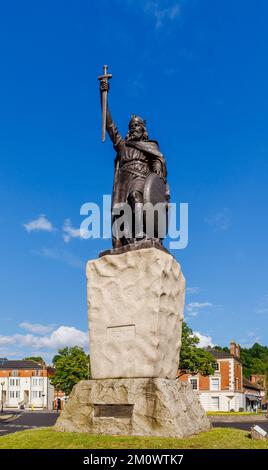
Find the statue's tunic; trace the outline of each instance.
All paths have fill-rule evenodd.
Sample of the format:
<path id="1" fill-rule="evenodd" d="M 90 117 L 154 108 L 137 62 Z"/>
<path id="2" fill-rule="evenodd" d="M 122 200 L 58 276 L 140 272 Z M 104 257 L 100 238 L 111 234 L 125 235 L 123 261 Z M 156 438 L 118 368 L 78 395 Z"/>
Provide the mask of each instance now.
<path id="1" fill-rule="evenodd" d="M 137 191 L 143 195 L 145 180 L 149 173 L 154 172 L 157 164 L 161 169 L 161 175 L 166 181 L 166 167 L 164 158 L 159 149 L 157 141 L 151 140 L 135 141 L 122 138 L 114 122 L 111 125 L 107 126 L 107 130 L 117 153 L 115 160 L 115 169 L 113 191 L 113 195 L 112 208 L 115 204 L 127 202 L 130 194 Z"/>

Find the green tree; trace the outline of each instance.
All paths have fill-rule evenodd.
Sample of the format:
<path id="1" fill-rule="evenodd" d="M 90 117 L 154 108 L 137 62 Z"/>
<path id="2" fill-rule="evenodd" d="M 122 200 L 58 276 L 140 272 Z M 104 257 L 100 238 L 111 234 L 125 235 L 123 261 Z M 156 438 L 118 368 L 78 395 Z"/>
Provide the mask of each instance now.
<path id="1" fill-rule="evenodd" d="M 69 395 L 74 385 L 81 380 L 90 378 L 90 367 L 89 356 L 84 352 L 83 348 L 77 346 L 72 347 L 66 347 L 59 350 L 57 355 L 55 355 L 53 359 L 53 363 L 55 367 L 55 375 L 51 378 L 51 382 L 57 390 L 61 390 L 67 395 Z"/>
<path id="2" fill-rule="evenodd" d="M 37 362 L 39 364 L 44 364 L 45 366 L 45 362 L 44 359 L 40 356 L 33 356 L 29 357 L 22 358 L 24 359 L 22 360 L 31 360 Z"/>
<path id="3" fill-rule="evenodd" d="M 266 379 L 266 383 L 268 386 L 268 347 L 256 343 L 250 348 L 241 348 L 241 358 L 243 365 L 243 372 L 246 378 L 250 378 L 251 374 L 256 374 L 265 375 Z"/>
<path id="4" fill-rule="evenodd" d="M 194 335 L 190 327 L 183 321 L 182 330 L 182 343 L 180 355 L 179 370 L 179 377 L 187 373 L 194 374 L 192 375 L 199 373 L 205 376 L 211 375 L 214 373 L 216 366 L 216 362 L 212 355 L 207 351 L 201 348 L 198 348 L 199 341 L 198 337 Z"/>

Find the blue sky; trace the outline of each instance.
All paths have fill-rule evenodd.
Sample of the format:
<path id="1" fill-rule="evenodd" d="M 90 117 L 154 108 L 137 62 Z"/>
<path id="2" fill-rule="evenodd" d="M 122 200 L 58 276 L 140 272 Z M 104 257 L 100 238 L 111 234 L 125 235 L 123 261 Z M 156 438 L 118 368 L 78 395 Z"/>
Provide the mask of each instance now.
<path id="1" fill-rule="evenodd" d="M 85 262 L 111 246 L 111 240 L 82 240 L 76 235 L 81 221 L 80 206 L 87 201 L 101 203 L 102 195 L 111 193 L 114 151 L 110 142 L 101 143 L 101 118 L 97 78 L 106 62 L 113 74 L 109 99 L 112 114 L 121 132 L 125 135 L 130 114 L 137 113 L 147 119 L 150 137 L 158 140 L 167 162 L 172 202 L 189 202 L 189 243 L 187 248 L 173 253 L 182 266 L 188 288 L 185 315 L 191 328 L 200 334 L 203 343 L 227 345 L 232 338 L 247 347 L 256 341 L 268 345 L 267 224 L 268 122 L 268 32 L 267 27 L 268 3 L 260 0 L 255 4 L 247 0 L 160 0 L 123 0 L 22 2 L 15 0 L 2 3 L 0 19 L 0 181 L 1 221 L 0 244 L 0 310 L 1 314 L 0 355 L 12 358 L 34 353 L 43 354 L 49 361 L 57 348 L 69 344 L 87 345 L 87 319 Z M 38 220 L 37 225 L 26 225 Z"/>

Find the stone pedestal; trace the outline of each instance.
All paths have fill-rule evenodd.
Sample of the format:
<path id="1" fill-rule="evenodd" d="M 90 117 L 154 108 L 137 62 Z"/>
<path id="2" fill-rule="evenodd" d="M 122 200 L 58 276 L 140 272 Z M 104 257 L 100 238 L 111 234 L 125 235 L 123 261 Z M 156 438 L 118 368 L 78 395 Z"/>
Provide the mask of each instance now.
<path id="1" fill-rule="evenodd" d="M 190 385 L 177 380 L 146 378 L 134 379 L 113 379 L 82 381 L 75 386 L 65 407 L 55 426 L 55 430 L 70 432 L 83 432 L 93 434 L 131 435 L 163 436 L 168 437 L 184 437 L 208 430 L 211 424 Z"/>
<path id="2" fill-rule="evenodd" d="M 181 343 L 181 334 L 185 294 L 185 281 L 180 266 L 170 254 L 154 247 L 125 252 L 120 254 L 107 254 L 96 260 L 89 261 L 87 265 L 87 276 L 91 371 L 93 380 L 80 382 L 75 386 L 67 403 L 56 424 L 56 429 L 62 431 L 110 434 L 183 437 L 209 429 L 210 423 L 191 386 L 176 380 Z"/>
<path id="3" fill-rule="evenodd" d="M 181 333 L 185 294 L 185 281 L 180 266 L 170 254 L 155 248 L 147 248 L 115 255 L 106 255 L 96 260 L 88 261 L 87 268 L 88 303 L 90 342 L 90 353 L 92 378 L 96 379 L 109 378 L 135 378 L 150 377 L 175 379 L 178 367 L 181 342 Z"/>

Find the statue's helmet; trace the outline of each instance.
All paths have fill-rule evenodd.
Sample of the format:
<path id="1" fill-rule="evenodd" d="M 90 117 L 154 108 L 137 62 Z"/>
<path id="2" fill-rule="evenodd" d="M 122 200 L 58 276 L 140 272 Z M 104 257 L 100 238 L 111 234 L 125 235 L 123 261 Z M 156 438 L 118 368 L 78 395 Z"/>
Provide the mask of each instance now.
<path id="1" fill-rule="evenodd" d="M 146 127 L 146 120 L 144 120 L 139 116 L 133 114 L 132 113 L 131 118 L 128 125 L 129 127 L 129 129 L 134 122 L 141 124 L 145 129 Z"/>

